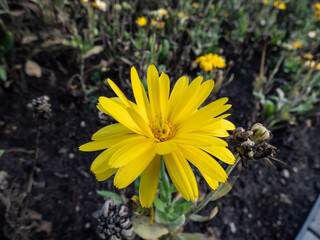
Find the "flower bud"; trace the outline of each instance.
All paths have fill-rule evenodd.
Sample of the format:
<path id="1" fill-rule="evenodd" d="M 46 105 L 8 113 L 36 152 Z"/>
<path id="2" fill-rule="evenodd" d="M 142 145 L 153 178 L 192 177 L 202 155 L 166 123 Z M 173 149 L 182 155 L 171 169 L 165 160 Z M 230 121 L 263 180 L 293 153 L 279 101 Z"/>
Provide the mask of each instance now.
<path id="1" fill-rule="evenodd" d="M 261 123 L 257 123 L 253 125 L 251 129 L 253 131 L 253 135 L 251 135 L 251 140 L 255 142 L 260 142 L 266 140 L 270 137 L 270 133 L 268 129 L 264 127 Z"/>

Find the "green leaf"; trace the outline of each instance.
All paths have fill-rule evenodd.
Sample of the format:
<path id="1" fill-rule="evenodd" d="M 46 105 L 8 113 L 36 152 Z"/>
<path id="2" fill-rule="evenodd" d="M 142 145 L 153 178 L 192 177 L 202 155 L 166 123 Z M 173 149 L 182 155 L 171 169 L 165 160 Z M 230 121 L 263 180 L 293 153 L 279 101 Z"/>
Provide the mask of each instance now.
<path id="1" fill-rule="evenodd" d="M 156 222 L 162 223 L 171 227 L 178 227 L 182 226 L 185 222 L 186 219 L 184 214 L 180 215 L 179 213 L 179 215 L 173 212 L 167 212 L 169 213 L 162 212 L 156 209 L 155 214 L 155 218 Z"/>
<path id="2" fill-rule="evenodd" d="M 290 112 L 297 112 L 299 114 L 303 114 L 313 109 L 313 104 L 311 103 L 303 103 L 301 104 L 296 107 L 291 109 Z"/>
<path id="3" fill-rule="evenodd" d="M 214 201 L 226 195 L 231 190 L 233 185 L 235 182 L 237 178 L 238 177 L 229 177 L 229 180 L 224 183 L 221 183 L 217 190 L 216 190 L 214 195 L 212 196 L 211 201 Z"/>
<path id="4" fill-rule="evenodd" d="M 142 216 L 138 216 L 138 217 L 132 220 L 132 221 L 134 232 L 142 238 L 145 239 L 157 239 L 160 237 L 169 233 L 169 231 L 164 225 L 160 223 L 154 222 L 153 225 L 150 225 L 150 220 L 148 217 Z"/>
<path id="5" fill-rule="evenodd" d="M 0 0 L 0 7 L 2 8 L 7 12 L 11 11 L 10 10 L 9 8 L 6 0 Z"/>
<path id="6" fill-rule="evenodd" d="M 183 198 L 181 198 L 175 203 L 174 208 L 174 212 L 179 214 L 179 215 L 184 213 L 188 211 L 194 204 L 192 201 L 187 201 Z"/>
<path id="7" fill-rule="evenodd" d="M 181 240 L 217 240 L 213 237 L 207 237 L 203 234 L 199 233 L 180 233 L 174 237 L 174 239 Z"/>
<path id="8" fill-rule="evenodd" d="M 4 81 L 8 80 L 7 79 L 7 75 L 5 70 L 3 66 L 0 66 L 0 79 Z"/>
<path id="9" fill-rule="evenodd" d="M 269 99 L 265 101 L 265 114 L 266 118 L 267 118 L 271 117 L 274 113 L 275 111 L 275 107 L 274 103 L 270 100 Z"/>
<path id="10" fill-rule="evenodd" d="M 98 192 L 96 193 L 104 197 L 113 197 L 116 205 L 118 205 L 122 203 L 122 201 L 121 197 L 117 194 L 113 192 L 110 191 L 100 190 L 95 191 Z"/>
<path id="11" fill-rule="evenodd" d="M 4 154 L 5 150 L 1 149 L 0 150 L 0 159 L 3 154 Z"/>
<path id="12" fill-rule="evenodd" d="M 210 213 L 208 216 L 202 216 L 197 214 L 193 214 L 189 216 L 189 219 L 195 222 L 205 222 L 210 220 L 215 217 L 218 212 L 218 207 L 216 206 Z"/>
<path id="13" fill-rule="evenodd" d="M 166 204 L 163 202 L 157 197 L 155 197 L 154 202 L 155 207 L 160 211 L 162 212 L 166 212 Z"/>

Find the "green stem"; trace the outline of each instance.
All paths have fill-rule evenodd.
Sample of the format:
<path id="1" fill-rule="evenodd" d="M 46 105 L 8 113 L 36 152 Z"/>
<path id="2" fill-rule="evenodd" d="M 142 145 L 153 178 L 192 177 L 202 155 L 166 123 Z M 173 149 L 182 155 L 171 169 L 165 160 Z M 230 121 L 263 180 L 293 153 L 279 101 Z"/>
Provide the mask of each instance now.
<path id="1" fill-rule="evenodd" d="M 166 193 L 163 195 L 165 196 L 161 196 L 161 198 L 163 197 L 168 206 L 171 204 L 171 197 L 170 186 L 170 182 L 165 170 L 165 166 L 163 157 L 161 155 L 161 159 L 160 176 L 160 181 L 162 185 L 163 183 L 163 187 L 165 191 L 161 191 Z"/>
<path id="2" fill-rule="evenodd" d="M 186 216 L 187 217 L 198 212 L 202 209 L 209 203 L 216 193 L 219 188 L 220 188 L 221 184 L 220 185 L 216 191 L 212 191 L 206 196 L 204 200 L 200 202 L 197 206 L 194 207 L 189 211 L 185 214 Z M 236 154 L 236 160 L 234 164 L 233 165 L 229 165 L 226 170 L 227 175 L 229 176 L 234 168 L 235 168 L 237 164 L 240 160 L 240 158 L 239 154 Z"/>

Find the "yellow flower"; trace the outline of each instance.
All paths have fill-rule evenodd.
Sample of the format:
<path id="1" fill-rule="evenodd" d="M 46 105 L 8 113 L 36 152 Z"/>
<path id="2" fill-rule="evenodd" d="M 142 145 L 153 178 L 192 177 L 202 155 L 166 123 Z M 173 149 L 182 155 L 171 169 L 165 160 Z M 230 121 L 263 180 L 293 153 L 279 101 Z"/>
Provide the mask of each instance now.
<path id="1" fill-rule="evenodd" d="M 282 0 L 277 0 L 273 2 L 274 7 L 275 7 L 281 10 L 286 10 L 286 5 L 284 1 Z"/>
<path id="2" fill-rule="evenodd" d="M 320 3 L 316 3 L 312 5 L 312 8 L 319 10 L 320 10 Z"/>
<path id="3" fill-rule="evenodd" d="M 268 4 L 268 0 L 262 0 L 263 4 L 266 5 Z"/>
<path id="4" fill-rule="evenodd" d="M 210 53 L 203 56 L 198 57 L 195 61 L 197 63 L 199 63 L 199 67 L 204 70 L 207 71 L 209 71 L 213 69 L 214 68 L 222 68 L 226 67 L 226 63 L 224 59 L 218 55 Z"/>
<path id="5" fill-rule="evenodd" d="M 201 6 L 196 2 L 193 2 L 192 4 L 192 8 L 193 7 L 197 9 Z"/>
<path id="6" fill-rule="evenodd" d="M 101 0 L 94 0 L 96 1 L 92 2 L 92 6 L 100 10 L 105 11 L 107 10 L 107 6 L 106 2 L 105 2 Z"/>
<path id="7" fill-rule="evenodd" d="M 136 21 L 137 24 L 141 27 L 148 25 L 147 24 L 147 19 L 144 17 L 139 17 Z"/>
<path id="8" fill-rule="evenodd" d="M 165 26 L 165 22 L 163 21 L 158 21 L 154 19 L 151 19 L 151 27 L 157 29 L 163 29 Z"/>
<path id="9" fill-rule="evenodd" d="M 159 15 L 163 16 L 167 16 L 168 15 L 167 10 L 166 10 L 162 8 L 160 9 L 157 10 L 157 11 Z"/>
<path id="10" fill-rule="evenodd" d="M 302 47 L 302 43 L 298 42 L 299 41 L 294 41 L 292 44 L 293 46 L 297 48 L 301 48 Z"/>
<path id="11" fill-rule="evenodd" d="M 159 76 L 156 67 L 152 65 L 148 68 L 147 76 L 148 96 L 135 68 L 131 67 L 131 82 L 135 99 L 135 102 L 130 101 L 115 84 L 108 78 L 108 83 L 117 96 L 112 98 L 100 97 L 97 108 L 115 119 L 118 123 L 107 126 L 93 134 L 92 141 L 79 147 L 81 151 L 93 151 L 104 150 L 94 161 L 91 166 L 91 171 L 95 174 L 98 181 L 104 181 L 115 173 L 114 184 L 117 188 L 125 188 L 141 175 L 139 194 L 140 202 L 143 207 L 150 207 L 155 197 L 157 191 L 159 178 L 161 155 L 163 159 L 168 173 L 177 189 L 185 199 L 194 201 L 198 196 L 197 182 L 189 162 L 199 170 L 211 188 L 215 190 L 220 182 L 225 182 L 227 178 L 226 172 L 215 159 L 215 157 L 228 164 L 234 164 L 235 158 L 227 147 L 227 143 L 218 137 L 228 137 L 228 131 L 235 128 L 233 124 L 225 119 L 229 114 L 222 114 L 232 106 L 226 103 L 228 98 L 219 99 L 199 109 L 201 105 L 210 94 L 214 86 L 213 80 L 202 81 L 202 76 L 197 77 L 189 85 L 189 80 L 186 76 L 180 77 L 169 96 L 170 84 L 169 76 L 164 73 Z"/>
<path id="12" fill-rule="evenodd" d="M 305 66 L 309 68 L 314 68 L 314 66 L 316 70 L 320 70 L 320 63 L 316 63 L 318 64 L 315 66 L 316 62 L 312 60 L 309 60 L 305 62 Z"/>
<path id="13" fill-rule="evenodd" d="M 304 58 L 312 60 L 313 59 L 313 55 L 312 54 L 308 52 L 309 53 L 305 53 L 303 56 Z"/>
<path id="14" fill-rule="evenodd" d="M 317 34 L 317 32 L 315 31 L 310 31 L 309 30 L 308 35 L 310 38 L 315 38 Z"/>
<path id="15" fill-rule="evenodd" d="M 190 17 L 182 12 L 179 12 L 178 15 L 179 17 L 185 20 L 186 20 Z"/>

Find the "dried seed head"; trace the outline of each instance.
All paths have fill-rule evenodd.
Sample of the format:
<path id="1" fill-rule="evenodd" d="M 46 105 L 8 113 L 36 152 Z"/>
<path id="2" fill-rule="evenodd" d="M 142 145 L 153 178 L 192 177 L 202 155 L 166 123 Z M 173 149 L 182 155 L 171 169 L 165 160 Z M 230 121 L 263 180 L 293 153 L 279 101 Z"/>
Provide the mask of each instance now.
<path id="1" fill-rule="evenodd" d="M 113 198 L 107 198 L 105 203 L 101 210 L 101 216 L 98 218 L 99 224 L 97 228 L 98 233 L 102 239 L 112 239 L 116 240 L 121 239 L 126 239 L 132 236 L 133 232 L 133 227 L 129 217 L 128 216 L 129 211 L 127 206 L 123 204 L 116 206 L 114 202 Z"/>
<path id="2" fill-rule="evenodd" d="M 50 99 L 48 96 L 45 95 L 31 100 L 32 107 L 34 111 L 35 116 L 42 118 L 46 120 L 49 120 L 51 117 L 52 112 L 51 108 Z"/>
<path id="3" fill-rule="evenodd" d="M 255 142 L 259 142 L 267 140 L 270 136 L 270 131 L 266 128 L 260 123 L 257 123 L 253 125 L 251 129 L 253 133 L 250 138 Z"/>
<path id="4" fill-rule="evenodd" d="M 276 151 L 276 147 L 275 147 L 265 141 L 270 140 L 270 135 L 271 135 L 270 131 L 266 128 L 260 123 L 257 123 L 252 126 L 251 130 L 245 130 L 241 127 L 239 127 L 233 131 L 233 134 L 227 139 L 230 144 L 230 147 L 234 149 L 234 151 L 238 152 L 242 160 L 244 166 L 248 166 L 247 165 L 248 160 L 256 159 L 257 160 L 261 159 L 266 161 L 274 167 L 272 163 L 269 158 L 275 161 L 282 162 L 275 158 Z"/>

